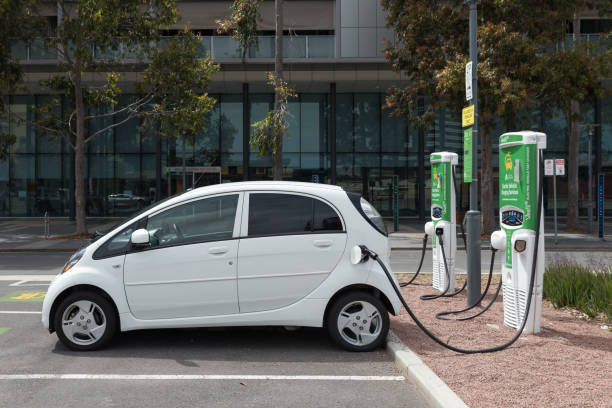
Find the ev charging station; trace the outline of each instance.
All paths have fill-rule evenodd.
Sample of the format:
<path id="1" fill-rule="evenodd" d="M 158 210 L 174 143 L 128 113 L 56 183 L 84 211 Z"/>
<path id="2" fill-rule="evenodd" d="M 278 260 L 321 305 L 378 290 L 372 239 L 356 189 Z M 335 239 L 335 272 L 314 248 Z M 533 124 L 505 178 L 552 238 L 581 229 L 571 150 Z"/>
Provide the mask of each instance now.
<path id="1" fill-rule="evenodd" d="M 438 152 L 430 154 L 431 172 L 431 221 L 425 224 L 425 234 L 432 236 L 433 248 L 433 272 L 432 287 L 442 292 L 447 291 L 454 292 L 455 284 L 456 233 L 456 195 L 454 178 L 454 168 L 458 163 L 458 157 L 456 153 L 448 152 Z M 444 254 L 437 240 L 439 239 L 443 240 Z M 448 279 L 446 274 L 445 262 L 448 270 Z"/>
<path id="2" fill-rule="evenodd" d="M 521 326 L 525 313 L 535 252 L 538 205 L 538 195 L 541 179 L 540 152 L 546 148 L 546 134 L 537 132 L 523 131 L 502 134 L 499 140 L 499 182 L 500 230 L 493 233 L 491 237 L 491 244 L 496 249 L 505 251 L 505 260 L 502 269 L 504 324 L 517 329 Z M 531 305 L 523 333 L 538 333 L 540 329 L 540 322 L 542 306 L 542 290 L 545 259 L 544 240 L 544 218 L 540 216 L 539 239 L 537 250 L 537 262 L 535 271 Z"/>

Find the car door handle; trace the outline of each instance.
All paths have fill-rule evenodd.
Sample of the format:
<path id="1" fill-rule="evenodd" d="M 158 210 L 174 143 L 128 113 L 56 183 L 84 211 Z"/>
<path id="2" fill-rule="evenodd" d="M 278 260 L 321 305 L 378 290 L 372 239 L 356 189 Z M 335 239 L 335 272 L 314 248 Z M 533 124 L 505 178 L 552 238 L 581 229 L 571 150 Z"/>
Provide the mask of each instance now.
<path id="1" fill-rule="evenodd" d="M 330 240 L 315 240 L 314 242 L 313 240 L 313 245 L 317 247 L 324 248 L 329 247 L 334 243 Z"/>
<path id="2" fill-rule="evenodd" d="M 208 250 L 208 251 L 210 254 L 217 255 L 223 254 L 228 252 L 229 248 L 227 247 L 213 247 Z"/>

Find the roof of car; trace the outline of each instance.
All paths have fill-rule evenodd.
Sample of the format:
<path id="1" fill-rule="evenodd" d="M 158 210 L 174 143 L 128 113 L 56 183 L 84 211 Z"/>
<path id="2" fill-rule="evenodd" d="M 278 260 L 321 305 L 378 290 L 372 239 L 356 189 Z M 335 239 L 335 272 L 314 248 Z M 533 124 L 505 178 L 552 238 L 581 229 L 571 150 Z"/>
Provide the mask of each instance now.
<path id="1" fill-rule="evenodd" d="M 235 182 L 211 185 L 189 190 L 180 195 L 180 200 L 177 196 L 177 201 L 182 201 L 186 199 L 212 194 L 229 192 L 267 189 L 276 190 L 284 190 L 282 189 L 297 191 L 304 189 L 329 190 L 334 191 L 343 191 L 342 187 L 334 185 L 315 183 L 284 181 L 245 181 L 243 182 Z"/>

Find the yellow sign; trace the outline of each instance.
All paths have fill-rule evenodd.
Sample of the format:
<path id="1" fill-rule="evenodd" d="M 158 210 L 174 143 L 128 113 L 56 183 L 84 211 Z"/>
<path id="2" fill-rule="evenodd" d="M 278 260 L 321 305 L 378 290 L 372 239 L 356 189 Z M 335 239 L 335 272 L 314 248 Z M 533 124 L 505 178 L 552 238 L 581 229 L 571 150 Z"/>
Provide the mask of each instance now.
<path id="1" fill-rule="evenodd" d="M 506 156 L 505 157 L 505 166 L 506 170 L 512 170 L 512 165 L 513 167 L 512 161 L 511 152 L 507 152 Z"/>
<path id="2" fill-rule="evenodd" d="M 474 106 L 472 105 L 467 107 L 462 110 L 462 127 L 466 127 L 470 126 L 474 124 Z"/>

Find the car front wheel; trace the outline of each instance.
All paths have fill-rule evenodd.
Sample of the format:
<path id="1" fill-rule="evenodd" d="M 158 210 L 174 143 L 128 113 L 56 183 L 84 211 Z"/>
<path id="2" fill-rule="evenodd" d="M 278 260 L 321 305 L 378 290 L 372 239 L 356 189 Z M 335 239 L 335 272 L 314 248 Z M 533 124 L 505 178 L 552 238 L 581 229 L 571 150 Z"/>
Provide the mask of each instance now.
<path id="1" fill-rule="evenodd" d="M 342 296 L 335 301 L 330 310 L 327 320 L 327 328 L 332 339 L 340 346 L 350 351 L 369 351 L 381 346 L 387 336 L 389 328 L 389 318 L 387 310 L 381 300 L 366 292 L 352 292 Z"/>
<path id="2" fill-rule="evenodd" d="M 77 292 L 66 297 L 57 308 L 54 321 L 57 334 L 62 343 L 72 350 L 85 351 L 94 350 L 102 348 L 112 339 L 117 327 L 117 319 L 112 304 L 106 299 L 95 292 Z"/>

